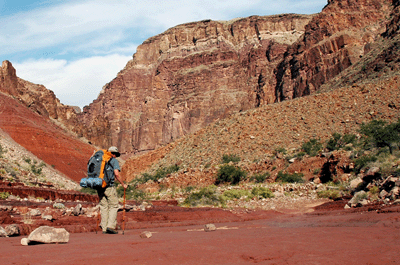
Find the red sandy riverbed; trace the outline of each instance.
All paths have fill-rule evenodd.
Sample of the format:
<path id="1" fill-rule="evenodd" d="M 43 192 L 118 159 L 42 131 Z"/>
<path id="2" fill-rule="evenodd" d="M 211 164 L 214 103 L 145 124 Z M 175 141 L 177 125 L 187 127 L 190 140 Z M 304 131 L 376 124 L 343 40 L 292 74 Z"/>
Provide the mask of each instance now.
<path id="1" fill-rule="evenodd" d="M 92 232 L 86 233 L 71 233 L 69 243 L 56 245 L 55 244 L 22 246 L 20 243 L 21 237 L 0 238 L 0 264 L 250 264 L 254 263 L 265 264 L 400 264 L 400 206 L 393 205 L 386 207 L 365 207 L 347 211 L 333 207 L 317 207 L 314 212 L 305 214 L 284 214 L 270 211 L 261 216 L 256 214 L 254 219 L 248 218 L 248 221 L 214 222 L 218 230 L 211 232 L 203 232 L 204 224 L 201 219 L 191 224 L 176 222 L 172 225 L 149 223 L 146 227 L 145 223 L 134 229 L 127 229 L 124 234 L 111 235 Z M 153 232 L 152 238 L 142 238 L 138 235 L 144 231 Z"/>

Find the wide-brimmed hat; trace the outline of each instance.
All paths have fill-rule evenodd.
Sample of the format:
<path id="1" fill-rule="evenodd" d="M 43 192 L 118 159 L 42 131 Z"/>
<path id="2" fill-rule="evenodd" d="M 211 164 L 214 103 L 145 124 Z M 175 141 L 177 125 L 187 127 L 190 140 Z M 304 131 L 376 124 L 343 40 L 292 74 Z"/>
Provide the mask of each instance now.
<path id="1" fill-rule="evenodd" d="M 112 146 L 107 150 L 110 152 L 116 155 L 117 158 L 118 156 L 119 158 L 120 154 L 117 147 L 113 146 Z"/>

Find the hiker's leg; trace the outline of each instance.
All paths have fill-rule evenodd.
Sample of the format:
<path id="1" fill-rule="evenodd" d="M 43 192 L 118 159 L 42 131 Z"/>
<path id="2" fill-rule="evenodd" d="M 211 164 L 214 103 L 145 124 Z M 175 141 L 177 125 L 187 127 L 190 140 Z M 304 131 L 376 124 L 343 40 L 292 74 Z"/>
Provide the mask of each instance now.
<path id="1" fill-rule="evenodd" d="M 100 191 L 98 191 L 100 202 L 99 202 L 101 218 L 101 222 L 100 224 L 102 228 L 102 231 L 105 232 L 108 224 L 109 212 L 109 208 L 108 199 L 106 195 L 104 190 Z"/>
<path id="2" fill-rule="evenodd" d="M 115 187 L 114 187 L 107 188 L 106 193 L 106 194 L 108 198 L 108 208 L 109 212 L 108 219 L 107 227 L 109 228 L 116 229 L 117 222 L 118 202 L 118 197 L 117 192 Z"/>

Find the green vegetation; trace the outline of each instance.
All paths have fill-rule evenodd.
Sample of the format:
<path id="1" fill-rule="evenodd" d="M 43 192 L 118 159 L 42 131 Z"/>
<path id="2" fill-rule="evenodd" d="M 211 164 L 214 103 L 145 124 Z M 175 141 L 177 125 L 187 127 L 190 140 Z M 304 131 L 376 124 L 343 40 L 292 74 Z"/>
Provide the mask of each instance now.
<path id="1" fill-rule="evenodd" d="M 295 173 L 291 174 L 289 173 L 285 173 L 281 171 L 279 171 L 277 176 L 276 181 L 282 182 L 285 183 L 304 183 L 303 174 L 301 173 Z"/>
<path id="2" fill-rule="evenodd" d="M 80 192 L 87 194 L 93 195 L 97 195 L 97 191 L 95 189 L 89 188 L 82 188 L 81 187 Z"/>
<path id="3" fill-rule="evenodd" d="M 268 172 L 266 173 L 254 174 L 250 179 L 250 181 L 254 181 L 256 183 L 261 183 L 265 182 L 265 181 L 270 175 L 270 173 Z"/>
<path id="4" fill-rule="evenodd" d="M 242 180 L 246 178 L 247 173 L 239 168 L 241 167 L 236 167 L 232 165 L 230 165 L 224 164 L 218 171 L 216 180 L 215 184 L 218 185 L 224 183 L 229 183 L 233 185 L 237 184 Z"/>
<path id="5" fill-rule="evenodd" d="M 267 189 L 269 188 L 261 187 L 254 187 L 251 192 L 251 194 L 258 197 L 267 198 L 273 198 L 274 196 L 274 195 L 271 190 Z"/>
<path id="6" fill-rule="evenodd" d="M 214 186 L 208 186 L 210 187 L 202 188 L 200 191 L 192 193 L 184 200 L 183 205 L 186 206 L 192 206 L 206 205 L 219 206 L 224 205 L 225 201 L 224 198 L 216 193 L 216 187 Z"/>
<path id="7" fill-rule="evenodd" d="M 8 192 L 0 192 L 0 199 L 3 200 L 7 199 L 11 194 Z"/>
<path id="8" fill-rule="evenodd" d="M 228 190 L 224 191 L 223 196 L 231 200 L 236 199 L 240 199 L 244 197 L 248 198 L 248 197 L 252 196 L 251 195 L 250 191 L 246 190 L 230 189 L 232 190 Z"/>
<path id="9" fill-rule="evenodd" d="M 231 162 L 236 163 L 240 161 L 241 160 L 239 156 L 232 154 L 224 154 L 222 158 L 222 164 L 227 164 Z"/>
<path id="10" fill-rule="evenodd" d="M 149 199 L 148 194 L 145 192 L 141 190 L 137 189 L 138 188 L 134 185 L 129 185 L 126 190 L 126 200 L 132 200 L 143 201 Z M 124 193 L 124 189 L 122 186 L 118 186 L 117 189 L 117 193 L 119 197 L 123 197 Z"/>
<path id="11" fill-rule="evenodd" d="M 400 119 L 395 123 L 389 124 L 385 121 L 379 120 L 374 120 L 367 124 L 363 123 L 360 128 L 360 132 L 367 137 L 365 144 L 366 146 L 371 145 L 375 147 L 381 148 L 388 147 L 391 154 L 393 153 L 393 148 L 398 147 L 400 140 Z"/>
<path id="12" fill-rule="evenodd" d="M 328 198 L 334 200 L 340 198 L 342 196 L 339 190 L 335 190 L 327 189 L 329 190 L 318 191 L 317 194 L 319 198 Z"/>
<path id="13" fill-rule="evenodd" d="M 179 170 L 179 166 L 177 165 L 172 165 L 172 166 L 164 168 L 160 168 L 152 175 L 148 173 L 144 173 L 141 177 L 135 179 L 136 182 L 139 183 L 145 183 L 150 180 L 153 181 L 157 181 L 164 178 L 168 177 L 171 174 L 178 171 Z"/>
<path id="14" fill-rule="evenodd" d="M 332 138 L 327 141 L 326 148 L 330 151 L 338 150 L 339 149 L 344 148 L 349 144 L 355 144 L 356 140 L 356 135 L 352 134 L 346 134 L 342 136 L 342 135 L 338 133 L 334 133 L 332 136 Z"/>
<path id="15" fill-rule="evenodd" d="M 317 155 L 319 151 L 321 151 L 323 146 L 321 142 L 320 144 L 320 141 L 316 139 L 310 139 L 309 141 L 302 144 L 302 147 L 301 147 L 304 152 L 310 156 L 315 156 Z"/>

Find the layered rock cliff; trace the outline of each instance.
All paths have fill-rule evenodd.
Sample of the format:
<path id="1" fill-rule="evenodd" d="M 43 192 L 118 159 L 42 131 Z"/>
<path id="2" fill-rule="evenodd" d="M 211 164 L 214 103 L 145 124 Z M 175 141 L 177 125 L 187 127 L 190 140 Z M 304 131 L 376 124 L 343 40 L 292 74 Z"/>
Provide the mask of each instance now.
<path id="1" fill-rule="evenodd" d="M 387 20 L 392 10 L 392 0 L 330 0 L 327 6 L 316 16 L 312 20 L 306 27 L 305 32 L 301 39 L 291 46 L 285 59 L 279 66 L 276 72 L 277 78 L 277 88 L 276 86 L 277 97 L 280 101 L 308 95 L 319 90 L 322 85 L 340 73 L 347 68 L 360 60 L 365 54 L 369 52 L 368 46 L 372 43 L 385 31 Z"/>
<path id="2" fill-rule="evenodd" d="M 118 75 L 115 79 L 105 86 L 99 97 L 79 115 L 81 126 L 76 129 L 79 134 L 102 146 L 117 145 L 123 153 L 131 154 L 151 150 L 198 130 L 216 120 L 227 117 L 230 113 L 245 110 L 276 101 L 274 70 L 283 57 L 288 47 L 304 33 L 304 29 L 313 16 L 293 14 L 261 17 L 256 16 L 227 22 L 212 21 L 208 20 L 180 25 L 147 40 L 139 46 L 134 57 Z"/>
<path id="3" fill-rule="evenodd" d="M 325 8 L 317 15 L 298 15 L 290 14 L 260 17 L 256 16 L 225 22 L 207 20 L 179 25 L 145 41 L 117 77 L 105 86 L 97 99 L 79 114 L 71 107 L 62 105 L 51 91 L 17 78 L 11 64 L 4 62 L 1 72 L 0 89 L 20 99 L 26 105 L 35 111 L 64 124 L 78 135 L 101 147 L 117 145 L 125 156 L 148 151 L 174 141 L 187 134 L 193 133 L 213 122 L 234 113 L 268 104 L 311 94 L 358 62 L 371 51 L 382 33 L 388 36 L 398 31 L 398 0 L 330 0 Z"/>

